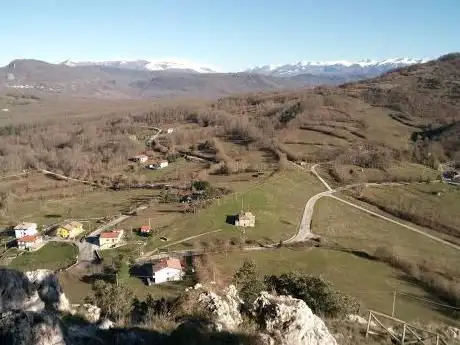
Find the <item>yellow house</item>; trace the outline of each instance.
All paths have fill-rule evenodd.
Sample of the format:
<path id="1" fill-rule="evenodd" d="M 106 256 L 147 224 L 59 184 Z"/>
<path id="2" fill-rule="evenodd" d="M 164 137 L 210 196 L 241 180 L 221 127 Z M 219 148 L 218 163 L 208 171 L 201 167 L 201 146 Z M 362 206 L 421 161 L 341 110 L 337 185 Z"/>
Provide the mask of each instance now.
<path id="1" fill-rule="evenodd" d="M 58 227 L 56 232 L 57 236 L 64 238 L 74 238 L 83 231 L 83 225 L 79 222 L 75 221 L 71 221 L 73 222 L 66 223 Z"/>

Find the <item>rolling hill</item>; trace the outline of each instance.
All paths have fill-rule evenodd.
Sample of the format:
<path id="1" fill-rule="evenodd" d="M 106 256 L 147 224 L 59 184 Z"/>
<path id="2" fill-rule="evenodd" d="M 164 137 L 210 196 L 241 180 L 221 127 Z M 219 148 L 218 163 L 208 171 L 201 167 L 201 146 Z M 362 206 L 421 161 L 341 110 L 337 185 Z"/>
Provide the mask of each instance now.
<path id="1" fill-rule="evenodd" d="M 0 89 L 25 89 L 73 97 L 112 98 L 147 98 L 196 97 L 209 99 L 234 94 L 253 92 L 285 90 L 322 85 L 336 85 L 368 78 L 379 74 L 392 68 L 418 62 L 419 60 L 405 60 L 365 65 L 353 64 L 348 65 L 325 63 L 312 63 L 288 65 L 267 72 L 266 68 L 257 68 L 237 73 L 219 73 L 207 66 L 182 62 L 137 60 L 133 61 L 77 62 L 68 61 L 58 64 L 53 64 L 38 60 L 25 59 L 13 61 L 6 66 L 0 69 Z"/>
<path id="2" fill-rule="evenodd" d="M 26 89 L 77 97 L 116 98 L 142 98 L 179 97 L 183 96 L 190 97 L 213 98 L 220 96 L 239 93 L 276 90 L 301 87 L 309 83 L 288 79 L 244 73 L 225 74 L 221 73 L 210 73 L 202 74 L 184 70 L 151 71 L 147 70 L 90 65 L 83 65 L 69 66 L 65 64 L 52 64 L 36 60 L 15 60 L 8 65 L 0 69 L 0 82 L 4 89 Z"/>

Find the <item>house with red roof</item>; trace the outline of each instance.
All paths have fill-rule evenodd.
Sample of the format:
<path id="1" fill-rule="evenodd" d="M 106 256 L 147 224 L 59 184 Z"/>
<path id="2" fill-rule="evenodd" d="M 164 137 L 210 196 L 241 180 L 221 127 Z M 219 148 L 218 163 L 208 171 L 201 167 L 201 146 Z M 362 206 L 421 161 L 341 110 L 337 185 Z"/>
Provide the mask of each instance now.
<path id="1" fill-rule="evenodd" d="M 170 281 L 179 281 L 183 279 L 184 275 L 183 266 L 180 260 L 176 258 L 168 258 L 161 260 L 155 264 L 150 264 L 147 268 L 149 276 L 149 281 L 155 284 L 158 284 Z"/>
<path id="2" fill-rule="evenodd" d="M 18 248 L 21 250 L 35 250 L 41 247 L 43 243 L 43 239 L 42 236 L 38 235 L 27 235 L 18 239 L 17 242 Z"/>
<path id="3" fill-rule="evenodd" d="M 114 247 L 121 242 L 121 240 L 123 236 L 124 231 L 121 229 L 117 230 L 114 230 L 102 232 L 99 236 L 99 246 L 101 249 L 105 249 Z"/>
<path id="4" fill-rule="evenodd" d="M 150 226 L 148 225 L 142 225 L 140 228 L 140 233 L 143 234 L 149 234 L 151 231 L 152 230 Z"/>

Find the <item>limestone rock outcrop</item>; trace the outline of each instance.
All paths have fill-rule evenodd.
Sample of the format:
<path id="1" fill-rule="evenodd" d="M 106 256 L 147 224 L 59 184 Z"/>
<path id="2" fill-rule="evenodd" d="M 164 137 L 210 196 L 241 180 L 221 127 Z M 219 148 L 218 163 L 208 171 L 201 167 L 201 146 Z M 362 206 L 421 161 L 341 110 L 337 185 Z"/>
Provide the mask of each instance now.
<path id="1" fill-rule="evenodd" d="M 71 312 L 72 310 L 71 306 L 67 298 L 63 292 L 61 287 L 56 276 L 53 271 L 44 269 L 38 269 L 38 270 L 26 272 L 25 275 L 29 280 L 36 288 L 41 299 L 46 305 L 51 307 L 59 311 L 64 312 Z"/>
<path id="2" fill-rule="evenodd" d="M 329 331 L 322 319 L 314 314 L 304 301 L 288 296 L 276 296 L 272 295 L 267 292 L 262 292 L 259 297 L 255 300 L 253 307 L 253 314 L 263 330 L 262 336 L 266 344 L 289 345 L 300 345 L 304 344 L 315 345 L 337 345 L 336 341 Z"/>
<path id="3" fill-rule="evenodd" d="M 240 311 L 240 307 L 243 302 L 238 295 L 238 292 L 235 286 L 230 285 L 218 294 L 215 292 L 204 288 L 198 295 L 198 304 L 208 313 L 209 313 L 214 323 L 215 330 L 220 331 L 224 330 L 231 331 L 236 329 L 243 321 Z M 197 289 L 201 289 L 200 285 Z"/>
<path id="4" fill-rule="evenodd" d="M 33 311 L 39 311 L 44 309 L 44 304 L 39 295 L 36 287 L 20 272 L 4 268 L 0 268 L 0 312 L 12 310 Z"/>

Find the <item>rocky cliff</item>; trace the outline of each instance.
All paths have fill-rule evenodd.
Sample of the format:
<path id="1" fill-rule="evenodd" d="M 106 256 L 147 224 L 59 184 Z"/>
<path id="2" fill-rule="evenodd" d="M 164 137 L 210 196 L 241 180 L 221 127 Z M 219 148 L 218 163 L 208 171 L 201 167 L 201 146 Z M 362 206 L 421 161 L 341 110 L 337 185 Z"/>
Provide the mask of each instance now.
<path id="1" fill-rule="evenodd" d="M 101 309 L 94 305 L 86 304 L 77 306 L 71 305 L 62 290 L 55 275 L 51 271 L 41 270 L 24 273 L 0 267 L 0 344 L 17 345 L 115 345 L 119 344 L 128 345 L 146 344 L 153 345 L 262 345 L 337 345 L 337 341 L 328 329 L 323 320 L 314 314 L 304 301 L 288 296 L 277 296 L 263 291 L 251 306 L 244 306 L 235 287 L 231 285 L 222 289 L 214 285 L 204 286 L 199 284 L 185 290 L 182 296 L 176 300 L 177 313 L 167 316 L 175 319 L 174 329 L 158 331 L 153 324 L 143 324 L 144 328 L 139 328 L 129 324 L 115 325 L 111 320 L 101 319 Z M 458 339 L 460 332 L 457 328 L 450 327 L 446 331 L 450 339 Z M 357 324 L 362 323 L 360 316 L 351 316 L 348 321 Z"/>

